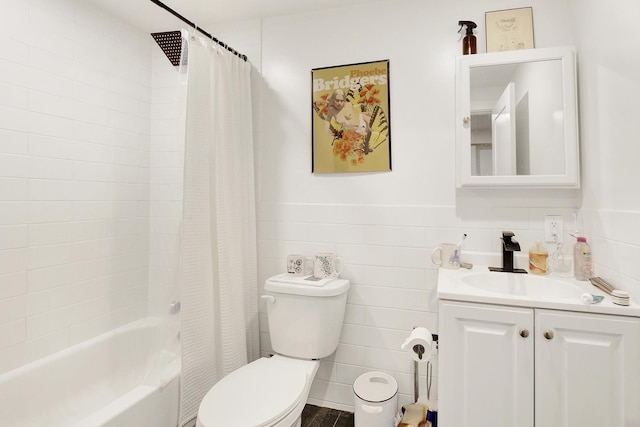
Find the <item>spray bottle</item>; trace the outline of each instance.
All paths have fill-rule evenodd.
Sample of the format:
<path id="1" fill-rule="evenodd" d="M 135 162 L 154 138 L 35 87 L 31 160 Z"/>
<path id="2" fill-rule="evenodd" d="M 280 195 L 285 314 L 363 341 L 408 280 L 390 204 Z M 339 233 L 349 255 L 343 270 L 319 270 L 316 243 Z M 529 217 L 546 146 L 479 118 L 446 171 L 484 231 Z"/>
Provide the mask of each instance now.
<path id="1" fill-rule="evenodd" d="M 460 28 L 457 33 L 461 32 L 464 26 L 466 26 L 466 34 L 462 41 L 462 51 L 463 55 L 476 54 L 476 38 L 473 34 L 473 29 L 477 27 L 476 23 L 472 21 L 459 21 Z"/>

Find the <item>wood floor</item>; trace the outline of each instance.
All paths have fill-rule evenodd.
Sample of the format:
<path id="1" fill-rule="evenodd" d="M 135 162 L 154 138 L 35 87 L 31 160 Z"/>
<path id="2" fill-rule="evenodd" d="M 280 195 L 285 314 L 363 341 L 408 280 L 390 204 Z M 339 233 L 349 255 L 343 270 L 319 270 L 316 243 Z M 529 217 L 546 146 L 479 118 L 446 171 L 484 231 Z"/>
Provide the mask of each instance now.
<path id="1" fill-rule="evenodd" d="M 327 408 L 307 404 L 303 410 L 301 421 L 302 427 L 354 427 L 354 415 L 353 413 Z"/>

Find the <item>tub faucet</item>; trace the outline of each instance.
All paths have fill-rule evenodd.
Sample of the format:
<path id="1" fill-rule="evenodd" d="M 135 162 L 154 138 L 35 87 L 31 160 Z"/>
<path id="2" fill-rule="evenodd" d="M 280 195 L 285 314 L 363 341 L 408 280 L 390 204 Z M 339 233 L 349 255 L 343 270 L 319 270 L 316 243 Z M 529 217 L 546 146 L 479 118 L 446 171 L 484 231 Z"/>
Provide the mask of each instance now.
<path id="1" fill-rule="evenodd" d="M 526 274 L 528 272 L 523 269 L 514 269 L 514 265 L 513 252 L 521 250 L 519 243 L 514 239 L 514 233 L 510 231 L 503 231 L 501 239 L 502 241 L 502 249 L 503 266 L 502 268 L 494 267 L 489 267 L 490 271 L 506 272 L 517 273 L 522 273 Z"/>

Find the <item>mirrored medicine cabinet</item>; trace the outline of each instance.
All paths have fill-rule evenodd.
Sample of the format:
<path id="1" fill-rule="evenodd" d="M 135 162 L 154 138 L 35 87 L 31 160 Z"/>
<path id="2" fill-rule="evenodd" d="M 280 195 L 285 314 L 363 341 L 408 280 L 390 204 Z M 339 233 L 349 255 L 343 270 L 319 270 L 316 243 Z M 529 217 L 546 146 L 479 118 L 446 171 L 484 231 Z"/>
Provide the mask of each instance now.
<path id="1" fill-rule="evenodd" d="M 576 67 L 575 50 L 571 47 L 533 49 L 461 56 L 457 58 L 456 82 L 456 187 L 580 188 Z"/>

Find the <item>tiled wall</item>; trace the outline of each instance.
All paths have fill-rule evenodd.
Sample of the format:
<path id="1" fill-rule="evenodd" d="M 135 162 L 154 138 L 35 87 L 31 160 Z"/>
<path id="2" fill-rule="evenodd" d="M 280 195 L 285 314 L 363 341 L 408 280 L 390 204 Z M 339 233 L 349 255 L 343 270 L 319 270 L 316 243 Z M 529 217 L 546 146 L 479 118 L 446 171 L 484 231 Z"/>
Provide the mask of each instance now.
<path id="1" fill-rule="evenodd" d="M 434 332 L 438 331 L 436 294 L 437 270 L 429 258 L 433 248 L 442 242 L 456 242 L 467 232 L 462 258 L 473 252 L 494 253 L 499 264 L 501 230 L 512 230 L 526 253 L 536 240 L 543 240 L 543 219 L 546 214 L 561 214 L 567 224 L 580 205 L 580 190 L 456 190 L 454 158 L 455 60 L 461 49 L 453 25 L 462 17 L 483 23 L 485 11 L 515 7 L 502 0 L 463 0 L 454 5 L 412 0 L 390 2 L 376 2 L 374 7 L 353 7 L 265 19 L 261 27 L 262 49 L 258 192 L 260 280 L 284 270 L 287 253 L 313 254 L 325 250 L 337 252 L 345 264 L 343 276 L 352 281 L 345 322 L 337 353 L 323 361 L 311 390 L 310 403 L 353 411 L 352 384 L 359 374 L 379 369 L 392 375 L 400 382 L 400 404 L 413 401 L 412 361 L 399 348 L 414 326 L 426 326 Z M 314 175 L 311 171 L 310 84 L 310 69 L 377 60 L 390 60 L 392 172 Z M 536 29 L 536 45 L 540 47 L 570 44 L 567 3 L 535 1 L 525 4 L 534 6 Z M 262 310 L 261 335 L 263 352 L 270 351 L 265 314 Z M 421 394 L 425 394 L 424 365 L 420 377 Z M 432 398 L 437 397 L 437 377 L 432 384 Z M 526 267 L 526 258 L 517 257 L 517 266 Z M 484 50 L 483 37 L 478 37 L 480 51 Z M 433 373 L 437 376 L 437 356 Z"/>
<path id="2" fill-rule="evenodd" d="M 1 0 L 2 24 L 0 28 L 0 151 L 0 373 L 5 371 L 147 314 L 150 174 L 149 170 L 151 37 L 95 9 L 87 2 L 64 0 Z"/>
<path id="3" fill-rule="evenodd" d="M 182 195 L 184 147 L 184 118 L 186 111 L 185 99 L 186 95 L 186 68 L 180 70 L 172 65 L 159 47 L 154 44 L 152 51 L 152 71 L 150 173 L 150 199 L 149 203 L 150 225 L 149 282 L 149 310 L 152 315 L 165 315 L 169 303 L 179 300 L 178 289 L 176 282 L 179 258 L 180 230 L 182 214 Z"/>
<path id="4" fill-rule="evenodd" d="M 341 276 L 351 281 L 344 327 L 337 352 L 322 362 L 310 394 L 310 403 L 353 411 L 353 383 L 360 374 L 374 370 L 382 370 L 394 376 L 399 384 L 399 404 L 413 402 L 413 363 L 400 347 L 414 326 L 425 326 L 434 333 L 438 333 L 438 311 L 436 293 L 437 269 L 430 259 L 432 249 L 441 242 L 457 242 L 464 232 L 468 234 L 463 246 L 463 260 L 472 260 L 479 253 L 498 254 L 500 250 L 498 237 L 503 227 L 513 230 L 524 250 L 516 259 L 517 267 L 527 267 L 526 249 L 542 236 L 544 213 L 560 214 L 567 221 L 571 220 L 572 209 L 552 207 L 522 208 L 474 208 L 473 219 L 468 219 L 453 206 L 403 206 L 379 205 L 272 203 L 260 203 L 259 245 L 261 281 L 284 270 L 286 255 L 292 253 L 313 254 L 320 251 L 332 251 L 343 259 L 345 266 Z M 261 340 L 263 353 L 271 352 L 265 307 L 261 312 Z M 433 356 L 433 380 L 431 398 L 437 398 L 437 356 Z M 420 393 L 426 394 L 425 364 L 420 365 Z M 495 259 L 498 266 L 500 261 L 498 255 Z"/>

